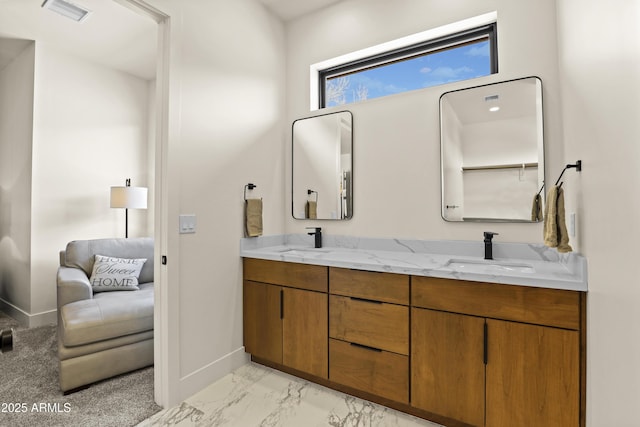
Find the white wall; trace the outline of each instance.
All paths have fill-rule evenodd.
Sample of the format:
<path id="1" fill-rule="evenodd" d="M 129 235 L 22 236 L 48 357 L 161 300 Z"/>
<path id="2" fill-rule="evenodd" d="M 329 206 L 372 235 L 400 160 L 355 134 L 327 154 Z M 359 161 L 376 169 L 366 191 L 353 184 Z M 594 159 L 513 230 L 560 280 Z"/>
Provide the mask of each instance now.
<path id="1" fill-rule="evenodd" d="M 588 322 L 587 426 L 595 427 L 606 426 L 629 427 L 639 425 L 638 406 L 640 391 L 640 341 L 637 334 L 640 321 L 640 290 L 637 271 L 638 257 L 640 202 L 638 187 L 640 180 L 640 47 L 640 2 L 617 0 L 606 3 L 594 0 L 558 0 L 559 59 L 562 81 L 562 116 L 564 123 L 565 157 L 571 162 L 582 158 L 583 170 L 580 174 L 568 173 L 567 192 L 571 197 L 566 201 L 579 212 L 580 249 L 587 256 L 589 265 Z"/>
<path id="2" fill-rule="evenodd" d="M 238 244 L 243 236 L 243 188 L 249 181 L 258 185 L 249 195 L 263 198 L 264 234 L 282 234 L 284 221 L 284 117 L 285 66 L 283 25 L 254 0 L 176 2 L 172 0 L 152 0 L 151 4 L 170 16 L 169 114 L 168 145 L 164 159 L 165 186 L 158 189 L 162 198 L 159 202 L 166 211 L 166 253 L 168 263 L 163 269 L 166 280 L 162 290 L 164 336 L 171 341 L 160 343 L 166 366 L 165 375 L 157 380 L 162 390 L 160 400 L 165 406 L 177 403 L 245 362 L 242 331 L 242 270 Z M 197 228 L 195 234 L 178 235 L 178 214 L 196 214 Z"/>
<path id="3" fill-rule="evenodd" d="M 372 100 L 346 106 L 354 115 L 354 214 L 353 220 L 340 222 L 317 222 L 327 233 L 366 236 L 442 239 L 480 240 L 488 224 L 448 223 L 441 219 L 440 188 L 439 96 L 444 92 L 470 86 L 535 75 L 542 79 L 545 105 L 545 131 L 549 176 L 559 173 L 563 163 L 561 107 L 559 102 L 555 13 L 555 1 L 517 2 L 510 0 L 469 0 L 454 2 L 444 2 L 433 0 L 347 0 L 291 22 L 287 26 L 287 116 L 289 122 L 309 114 L 309 65 L 391 40 L 497 10 L 498 26 L 499 74 Z M 489 229 L 500 233 L 498 241 L 542 243 L 542 224 L 491 224 Z M 298 222 L 287 216 L 286 232 L 300 233 L 313 222 Z M 287 180 L 287 203 L 290 207 L 290 185 Z M 287 170 L 290 177 L 290 152 L 287 152 Z"/>
<path id="4" fill-rule="evenodd" d="M 32 42 L 10 63 L 0 71 L 0 309 L 26 322 L 24 314 L 31 311 L 31 289 L 29 285 L 31 276 L 31 217 L 24 212 L 31 212 L 31 189 L 32 151 L 31 146 L 33 121 L 35 44 Z"/>
<path id="5" fill-rule="evenodd" d="M 147 174 L 146 179 L 148 190 L 148 209 L 147 214 L 144 218 L 146 222 L 147 236 L 154 236 L 155 224 L 155 201 L 156 197 L 155 192 L 156 166 L 155 161 L 156 157 L 157 141 L 156 128 L 158 124 L 156 117 L 158 108 L 157 103 L 156 90 L 157 80 L 154 79 L 147 82 L 147 92 L 148 96 L 147 103 L 147 147 L 146 170 Z"/>
<path id="6" fill-rule="evenodd" d="M 463 125 L 462 143 L 464 166 L 474 166 L 529 163 L 538 163 L 538 136 L 535 116 L 533 117 L 520 117 L 490 122 L 483 122 Z"/>
<path id="7" fill-rule="evenodd" d="M 531 218 L 532 205 L 534 195 L 539 191 L 537 169 L 533 168 L 517 169 L 473 170 L 468 170 L 463 173 L 465 207 L 464 212 L 464 218 L 508 218 L 527 221 Z"/>

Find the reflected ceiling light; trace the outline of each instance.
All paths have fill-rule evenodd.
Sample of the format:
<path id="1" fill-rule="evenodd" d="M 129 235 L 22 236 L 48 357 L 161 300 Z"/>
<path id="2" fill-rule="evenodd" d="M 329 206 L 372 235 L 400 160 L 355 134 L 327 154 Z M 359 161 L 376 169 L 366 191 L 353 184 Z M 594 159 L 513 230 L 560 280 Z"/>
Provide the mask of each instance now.
<path id="1" fill-rule="evenodd" d="M 42 5 L 42 7 L 50 10 L 77 22 L 81 22 L 89 16 L 90 11 L 79 6 L 69 2 L 65 0 L 45 0 Z"/>
<path id="2" fill-rule="evenodd" d="M 498 101 L 499 99 L 499 95 L 491 95 L 489 96 L 485 96 L 484 100 L 486 101 L 484 102 L 489 102 Z M 491 112 L 496 112 L 500 110 L 500 107 L 498 106 L 493 106 L 489 108 L 490 113 Z"/>

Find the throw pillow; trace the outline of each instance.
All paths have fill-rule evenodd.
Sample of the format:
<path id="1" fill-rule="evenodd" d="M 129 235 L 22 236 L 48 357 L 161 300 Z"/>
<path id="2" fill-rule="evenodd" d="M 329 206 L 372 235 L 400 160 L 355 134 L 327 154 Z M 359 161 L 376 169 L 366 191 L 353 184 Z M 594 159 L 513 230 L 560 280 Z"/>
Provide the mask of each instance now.
<path id="1" fill-rule="evenodd" d="M 128 259 L 104 256 L 96 254 L 90 282 L 94 292 L 133 290 L 139 290 L 138 284 L 138 278 L 146 259 Z"/>

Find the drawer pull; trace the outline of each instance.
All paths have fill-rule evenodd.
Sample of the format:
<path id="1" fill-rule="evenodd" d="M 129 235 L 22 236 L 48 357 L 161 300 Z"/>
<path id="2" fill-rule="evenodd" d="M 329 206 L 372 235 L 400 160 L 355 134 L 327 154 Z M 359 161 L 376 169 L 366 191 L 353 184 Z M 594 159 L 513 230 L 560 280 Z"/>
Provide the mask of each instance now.
<path id="1" fill-rule="evenodd" d="M 378 274 L 384 274 L 384 272 L 378 271 L 372 271 L 359 269 L 353 268 L 349 268 L 350 271 L 362 272 L 366 274 L 371 274 L 369 273 Z"/>
<path id="2" fill-rule="evenodd" d="M 383 302 L 369 299 L 362 298 L 356 297 L 350 297 L 351 300 L 357 301 L 370 303 L 377 304 L 383 304 Z"/>
<path id="3" fill-rule="evenodd" d="M 377 352 L 382 352 L 382 350 L 377 348 L 372 347 L 356 343 L 350 343 L 351 346 L 353 346 L 369 350 Z"/>

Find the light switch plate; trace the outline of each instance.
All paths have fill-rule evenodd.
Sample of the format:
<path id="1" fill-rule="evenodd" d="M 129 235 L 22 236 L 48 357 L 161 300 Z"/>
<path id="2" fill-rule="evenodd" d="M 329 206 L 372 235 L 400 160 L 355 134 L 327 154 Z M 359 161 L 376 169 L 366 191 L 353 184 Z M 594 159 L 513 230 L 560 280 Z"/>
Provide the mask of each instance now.
<path id="1" fill-rule="evenodd" d="M 187 214 L 179 215 L 179 234 L 188 234 L 196 232 L 196 215 L 191 214 L 185 215 Z"/>

